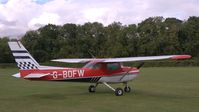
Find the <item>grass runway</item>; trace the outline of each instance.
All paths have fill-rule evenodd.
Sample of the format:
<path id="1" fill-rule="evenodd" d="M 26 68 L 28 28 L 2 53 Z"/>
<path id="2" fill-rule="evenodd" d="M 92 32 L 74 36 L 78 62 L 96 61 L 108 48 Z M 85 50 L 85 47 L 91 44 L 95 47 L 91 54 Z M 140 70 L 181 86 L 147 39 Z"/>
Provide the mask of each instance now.
<path id="1" fill-rule="evenodd" d="M 124 95 L 119 97 L 115 96 L 113 92 L 102 84 L 97 87 L 96 93 L 89 93 L 88 90 L 89 83 L 81 83 L 59 82 L 49 82 L 45 81 L 41 82 L 37 81 L 29 81 L 12 77 L 11 75 L 18 72 L 18 69 L 12 68 L 0 69 L 0 112 L 199 112 L 199 67 L 159 67 L 155 68 L 142 68 L 139 77 L 128 84 L 133 88 L 134 92 L 130 93 L 124 93 Z M 123 87 L 123 84 L 114 84 L 113 87 Z"/>

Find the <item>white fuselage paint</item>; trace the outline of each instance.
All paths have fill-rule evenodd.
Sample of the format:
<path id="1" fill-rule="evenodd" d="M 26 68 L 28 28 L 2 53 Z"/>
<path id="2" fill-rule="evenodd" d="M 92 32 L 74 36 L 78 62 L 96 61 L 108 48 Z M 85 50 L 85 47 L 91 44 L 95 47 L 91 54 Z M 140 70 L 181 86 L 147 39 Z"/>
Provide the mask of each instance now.
<path id="1" fill-rule="evenodd" d="M 108 76 L 103 77 L 102 76 L 98 82 L 102 83 L 103 82 L 113 83 L 126 82 L 132 80 L 139 75 L 137 74 L 127 74 L 129 75 L 125 75 L 123 78 L 123 75 Z"/>

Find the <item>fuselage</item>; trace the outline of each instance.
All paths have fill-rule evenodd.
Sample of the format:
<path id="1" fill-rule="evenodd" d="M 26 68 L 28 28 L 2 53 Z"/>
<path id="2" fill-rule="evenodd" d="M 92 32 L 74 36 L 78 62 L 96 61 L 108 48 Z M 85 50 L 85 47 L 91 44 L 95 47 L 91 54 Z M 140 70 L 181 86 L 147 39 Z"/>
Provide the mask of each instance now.
<path id="1" fill-rule="evenodd" d="M 93 62 L 85 65 L 84 67 L 80 68 L 70 68 L 52 69 L 47 68 L 39 69 L 34 69 L 24 70 L 20 70 L 20 76 L 25 79 L 32 80 L 37 80 L 56 81 L 63 81 L 82 82 L 89 82 L 94 83 L 98 82 L 99 83 L 104 82 L 113 83 L 122 82 L 126 82 L 135 78 L 139 73 L 139 69 L 135 68 L 127 67 L 123 66 L 119 63 L 93 63 Z M 45 76 L 40 77 L 36 77 L 36 75 L 41 75 L 43 74 Z M 30 77 L 33 76 L 35 77 Z"/>

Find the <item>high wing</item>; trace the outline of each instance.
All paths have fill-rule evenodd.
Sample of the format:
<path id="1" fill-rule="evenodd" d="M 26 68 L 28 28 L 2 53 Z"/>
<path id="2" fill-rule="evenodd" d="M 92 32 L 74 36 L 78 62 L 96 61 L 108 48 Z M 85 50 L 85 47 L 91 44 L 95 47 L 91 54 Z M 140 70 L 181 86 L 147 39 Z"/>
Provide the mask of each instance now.
<path id="1" fill-rule="evenodd" d="M 166 55 L 162 56 L 150 56 L 136 57 L 132 57 L 116 58 L 93 58 L 77 59 L 55 59 L 50 61 L 54 61 L 59 62 L 74 63 L 86 63 L 91 61 L 104 62 L 104 63 L 109 62 L 127 62 L 140 61 L 155 60 L 170 59 L 176 60 L 185 59 L 191 58 L 191 56 L 189 55 Z"/>
<path id="2" fill-rule="evenodd" d="M 84 58 L 80 59 L 76 59 L 75 58 L 71 59 L 55 59 L 50 61 L 60 62 L 73 63 L 85 63 L 96 60 L 97 59 L 92 58 L 88 58 L 82 59 Z M 98 58 L 97 60 L 99 60 Z"/>

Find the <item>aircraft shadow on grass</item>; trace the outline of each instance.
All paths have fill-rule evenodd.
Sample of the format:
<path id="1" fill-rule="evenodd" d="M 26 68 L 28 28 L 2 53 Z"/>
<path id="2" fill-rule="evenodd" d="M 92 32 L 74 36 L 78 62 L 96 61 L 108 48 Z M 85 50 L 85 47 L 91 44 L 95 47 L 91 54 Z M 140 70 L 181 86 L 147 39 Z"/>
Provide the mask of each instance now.
<path id="1" fill-rule="evenodd" d="M 29 95 L 28 95 L 25 97 L 36 99 L 45 99 L 60 100 L 67 99 L 71 99 L 71 97 L 75 97 L 80 96 L 80 97 L 82 96 L 86 97 L 84 96 L 94 96 L 96 94 L 102 96 L 100 95 L 105 95 L 105 96 L 110 94 L 112 91 L 107 92 L 105 89 L 104 91 L 100 91 L 95 93 L 88 94 L 88 92 L 86 91 L 81 92 L 77 91 L 79 92 L 66 93 L 68 92 L 64 93 L 37 93 Z"/>
<path id="2" fill-rule="evenodd" d="M 113 91 L 101 90 L 99 92 L 88 94 L 88 92 L 84 91 L 85 92 L 81 92 L 77 91 L 79 92 L 61 93 L 37 93 L 30 95 L 26 96 L 29 98 L 38 99 L 45 99 L 58 100 L 62 100 L 71 99 L 71 97 L 84 96 L 84 97 L 90 95 L 88 96 L 93 96 L 97 97 L 98 95 L 101 96 L 102 96 L 102 95 L 106 97 L 107 96 L 111 95 L 110 93 Z M 133 93 L 129 93 L 125 95 L 125 96 L 138 99 L 139 98 L 151 98 L 168 99 L 185 99 L 196 98 L 193 96 L 188 96 L 181 94 L 175 94 L 167 92 L 168 93 L 162 93 L 153 91 L 137 90 Z"/>

